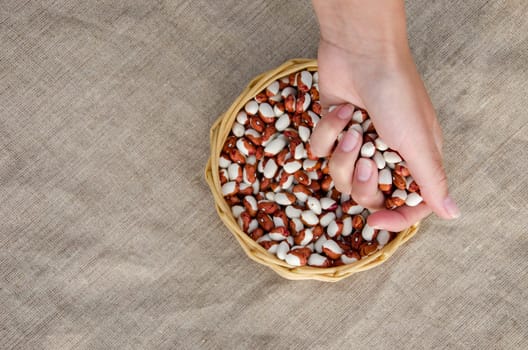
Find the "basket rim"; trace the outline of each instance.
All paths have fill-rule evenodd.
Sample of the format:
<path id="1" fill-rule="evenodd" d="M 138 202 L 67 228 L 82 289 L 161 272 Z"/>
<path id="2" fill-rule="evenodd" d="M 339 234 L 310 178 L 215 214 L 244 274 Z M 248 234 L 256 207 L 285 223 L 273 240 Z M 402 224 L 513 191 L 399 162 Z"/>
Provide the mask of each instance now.
<path id="1" fill-rule="evenodd" d="M 218 161 L 225 139 L 229 133 L 237 113 L 252 98 L 275 80 L 304 69 L 311 71 L 317 70 L 317 60 L 313 59 L 298 58 L 289 60 L 276 68 L 261 74 L 254 78 L 230 106 L 225 113 L 221 114 L 213 124 L 210 130 L 210 155 L 205 168 L 205 177 L 215 200 L 215 208 L 220 218 L 224 224 L 235 237 L 248 257 L 254 261 L 270 268 L 283 277 L 292 280 L 302 280 L 309 279 L 330 282 L 336 282 L 357 272 L 368 270 L 384 262 L 402 245 L 415 235 L 419 226 L 419 222 L 398 233 L 394 239 L 386 245 L 372 254 L 350 264 L 326 268 L 306 266 L 296 267 L 288 264 L 270 253 L 247 235 L 239 226 L 231 212 L 231 208 L 224 199 L 221 190 Z"/>

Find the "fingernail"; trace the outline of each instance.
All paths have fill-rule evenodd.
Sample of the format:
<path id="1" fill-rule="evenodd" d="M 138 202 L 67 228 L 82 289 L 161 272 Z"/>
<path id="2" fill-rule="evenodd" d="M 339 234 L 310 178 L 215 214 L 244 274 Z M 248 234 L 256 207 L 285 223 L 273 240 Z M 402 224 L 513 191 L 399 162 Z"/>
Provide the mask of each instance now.
<path id="1" fill-rule="evenodd" d="M 460 217 L 461 214 L 459 209 L 455 202 L 451 196 L 449 196 L 444 199 L 444 207 L 450 217 L 454 219 Z"/>
<path id="2" fill-rule="evenodd" d="M 351 152 L 357 145 L 359 141 L 359 133 L 353 129 L 349 129 L 344 135 L 342 141 L 341 139 L 341 144 L 340 148 L 345 152 Z"/>
<path id="3" fill-rule="evenodd" d="M 357 168 L 357 180 L 361 182 L 367 182 L 370 178 L 372 174 L 372 166 L 371 162 L 366 159 L 360 158 L 357 162 L 356 166 Z"/>
<path id="4" fill-rule="evenodd" d="M 347 119 L 351 118 L 354 111 L 354 108 L 350 105 L 347 104 L 347 105 L 342 106 L 337 113 L 337 116 L 342 119 Z"/>

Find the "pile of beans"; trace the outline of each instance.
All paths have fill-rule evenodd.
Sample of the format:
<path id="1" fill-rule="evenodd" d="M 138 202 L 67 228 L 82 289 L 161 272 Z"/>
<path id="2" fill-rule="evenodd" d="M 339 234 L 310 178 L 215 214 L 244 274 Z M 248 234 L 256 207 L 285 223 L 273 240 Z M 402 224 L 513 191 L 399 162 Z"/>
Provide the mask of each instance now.
<path id="1" fill-rule="evenodd" d="M 319 102 L 318 73 L 304 70 L 273 82 L 240 110 L 225 142 L 219 160 L 219 175 L 223 194 L 242 230 L 269 252 L 293 266 L 309 266 L 325 267 L 349 264 L 371 254 L 391 241 L 397 234 L 384 230 L 376 230 L 365 223 L 369 211 L 356 203 L 350 196 L 336 190 L 329 172 L 328 158 L 317 158 L 311 152 L 309 140 L 312 130 L 320 119 L 321 107 Z M 410 175 L 405 163 L 397 152 L 390 149 L 378 136 L 366 111 L 357 108 L 347 128 L 354 128 L 363 134 L 363 144 L 360 152 L 362 157 L 373 159 L 379 170 L 379 188 L 385 194 L 385 206 L 391 210 L 402 205 L 415 206 L 422 201 L 419 188 Z"/>

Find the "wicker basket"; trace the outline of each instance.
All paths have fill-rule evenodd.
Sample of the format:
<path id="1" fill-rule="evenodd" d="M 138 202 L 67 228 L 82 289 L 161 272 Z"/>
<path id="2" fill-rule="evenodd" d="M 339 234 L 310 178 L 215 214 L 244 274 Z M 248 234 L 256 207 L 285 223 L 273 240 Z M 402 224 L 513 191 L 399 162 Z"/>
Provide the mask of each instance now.
<path id="1" fill-rule="evenodd" d="M 211 154 L 205 169 L 205 176 L 214 197 L 217 212 L 221 219 L 238 241 L 246 253 L 252 260 L 269 267 L 283 277 L 292 280 L 303 280 L 308 279 L 332 282 L 338 281 L 355 273 L 372 268 L 382 263 L 391 256 L 398 247 L 403 244 L 417 232 L 418 223 L 401 232 L 390 242 L 381 249 L 371 255 L 351 264 L 334 267 L 324 268 L 304 266 L 300 267 L 292 267 L 267 251 L 241 230 L 231 212 L 230 207 L 223 198 L 219 177 L 219 168 L 218 161 L 221 150 L 238 112 L 247 102 L 264 89 L 272 82 L 291 73 L 306 69 L 310 71 L 317 71 L 317 61 L 309 59 L 293 59 L 272 70 L 264 73 L 254 78 L 227 111 L 221 115 L 211 128 L 210 135 Z"/>

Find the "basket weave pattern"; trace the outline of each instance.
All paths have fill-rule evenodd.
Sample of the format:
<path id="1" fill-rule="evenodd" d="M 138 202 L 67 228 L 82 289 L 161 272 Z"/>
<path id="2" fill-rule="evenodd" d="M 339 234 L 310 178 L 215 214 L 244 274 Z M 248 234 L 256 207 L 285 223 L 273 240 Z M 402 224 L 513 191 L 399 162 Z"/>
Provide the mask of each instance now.
<path id="1" fill-rule="evenodd" d="M 216 209 L 220 218 L 235 237 L 248 256 L 252 260 L 269 267 L 283 277 L 293 280 L 301 280 L 310 279 L 331 282 L 338 281 L 355 273 L 372 268 L 382 263 L 393 254 L 395 250 L 409 239 L 417 232 L 418 224 L 414 225 L 398 234 L 395 238 L 382 248 L 371 255 L 364 257 L 360 260 L 351 264 L 325 268 L 305 266 L 301 267 L 292 267 L 266 250 L 246 234 L 239 226 L 222 194 L 219 176 L 219 167 L 218 160 L 225 141 L 230 132 L 238 111 L 250 100 L 274 81 L 295 72 L 303 70 L 317 71 L 317 61 L 309 59 L 292 59 L 277 68 L 262 74 L 254 78 L 226 112 L 218 118 L 211 128 L 210 135 L 211 154 L 205 169 L 205 177 L 211 189 L 215 202 Z"/>

